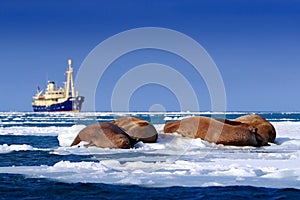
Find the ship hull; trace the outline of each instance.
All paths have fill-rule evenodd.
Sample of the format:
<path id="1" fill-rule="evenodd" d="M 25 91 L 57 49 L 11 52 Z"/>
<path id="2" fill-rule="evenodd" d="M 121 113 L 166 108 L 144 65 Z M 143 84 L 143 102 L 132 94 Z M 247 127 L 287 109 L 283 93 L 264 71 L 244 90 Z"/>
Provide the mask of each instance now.
<path id="1" fill-rule="evenodd" d="M 84 97 L 80 96 L 79 97 L 73 98 L 72 97 L 67 99 L 67 100 L 61 103 L 53 104 L 49 106 L 38 106 L 32 105 L 34 112 L 47 112 L 64 111 L 71 111 L 78 112 L 81 110 L 81 106 L 84 100 Z"/>

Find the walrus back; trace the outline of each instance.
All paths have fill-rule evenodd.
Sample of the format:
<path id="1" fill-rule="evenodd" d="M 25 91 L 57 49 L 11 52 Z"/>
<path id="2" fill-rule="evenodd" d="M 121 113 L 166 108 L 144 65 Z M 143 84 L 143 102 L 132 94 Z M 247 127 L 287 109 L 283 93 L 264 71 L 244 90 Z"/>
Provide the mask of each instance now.
<path id="1" fill-rule="evenodd" d="M 166 123 L 164 130 L 165 133 L 171 133 L 176 132 L 186 137 L 195 138 L 199 138 L 206 141 L 211 142 L 218 144 L 240 146 L 259 146 L 266 145 L 266 143 L 262 137 L 256 133 L 251 131 L 256 130 L 247 124 L 245 124 L 238 122 L 234 122 L 227 120 L 222 119 L 216 120 L 211 118 L 199 116 L 196 116 L 183 119 L 178 121 L 170 122 Z"/>
<path id="2" fill-rule="evenodd" d="M 114 124 L 118 126 L 122 129 L 127 133 L 129 137 L 136 141 L 141 141 L 147 143 L 153 143 L 157 141 L 158 135 L 158 134 L 154 126 L 149 122 L 145 120 L 139 118 L 131 117 L 124 117 L 116 120 L 112 122 Z"/>
<path id="3" fill-rule="evenodd" d="M 172 133 L 176 132 L 179 128 L 180 124 L 180 121 L 176 120 L 178 121 L 174 121 L 168 122 L 164 125 L 164 130 L 163 128 L 164 133 Z"/>
<path id="4" fill-rule="evenodd" d="M 118 126 L 108 122 L 100 122 L 88 126 L 81 130 L 78 134 L 74 140 L 71 145 L 72 146 L 79 144 L 82 141 L 87 142 L 90 144 L 87 146 L 94 146 L 104 148 L 118 148 L 127 149 L 133 147 L 133 146 L 136 142 L 130 136 L 119 127 Z"/>

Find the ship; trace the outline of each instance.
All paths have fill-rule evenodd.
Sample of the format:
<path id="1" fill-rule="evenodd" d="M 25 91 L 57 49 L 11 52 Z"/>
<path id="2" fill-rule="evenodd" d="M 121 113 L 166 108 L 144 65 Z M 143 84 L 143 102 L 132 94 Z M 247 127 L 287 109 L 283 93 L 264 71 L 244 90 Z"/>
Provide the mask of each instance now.
<path id="1" fill-rule="evenodd" d="M 83 96 L 79 96 L 78 90 L 75 93 L 75 89 L 73 79 L 73 74 L 72 61 L 70 58 L 68 61 L 68 68 L 66 72 L 67 78 L 66 83 L 65 81 L 64 87 L 60 87 L 60 86 L 56 88 L 54 81 L 48 81 L 46 90 L 41 90 L 38 86 L 37 93 L 33 97 L 32 107 L 35 112 L 46 112 L 63 111 L 67 111 L 80 112 L 84 98 Z"/>

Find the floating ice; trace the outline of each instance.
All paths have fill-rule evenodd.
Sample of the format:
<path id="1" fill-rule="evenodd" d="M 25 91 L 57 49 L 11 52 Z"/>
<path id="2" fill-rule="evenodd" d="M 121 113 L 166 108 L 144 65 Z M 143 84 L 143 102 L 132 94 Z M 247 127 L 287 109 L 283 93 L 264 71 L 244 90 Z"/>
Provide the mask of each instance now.
<path id="1" fill-rule="evenodd" d="M 11 144 L 13 145 L 2 144 L 4 145 L 0 145 L 0 154 L 7 153 L 14 151 L 30 151 L 35 150 L 32 146 L 25 144 L 19 145 Z"/>
<path id="2" fill-rule="evenodd" d="M 61 127 L 57 130 L 51 126 L 43 129 L 49 131 L 55 131 L 58 136 L 60 147 L 49 150 L 49 154 L 68 155 L 72 154 L 81 155 L 90 155 L 91 160 L 89 162 L 83 161 L 71 162 L 62 160 L 51 166 L 26 166 L 0 167 L 0 173 L 24 174 L 28 177 L 39 178 L 49 178 L 64 182 L 78 183 L 76 182 L 89 183 L 124 184 L 139 185 L 146 187 L 164 187 L 177 186 L 198 187 L 244 185 L 262 187 L 285 188 L 295 188 L 300 189 L 300 122 L 272 122 L 277 131 L 277 137 L 274 144 L 260 148 L 252 147 L 237 147 L 212 144 L 199 139 L 184 138 L 177 134 L 163 134 L 163 124 L 154 124 L 159 133 L 158 143 L 148 144 L 140 142 L 132 149 L 104 149 L 93 147 L 69 147 L 69 145 L 81 129 L 85 127 L 84 125 L 77 125 L 70 127 Z M 14 149 L 32 150 L 31 146 L 26 146 L 0 145 L 0 152 L 11 151 Z M 22 133 L 31 132 L 40 132 L 44 130 L 30 127 L 23 127 L 24 130 L 17 130 Z"/>

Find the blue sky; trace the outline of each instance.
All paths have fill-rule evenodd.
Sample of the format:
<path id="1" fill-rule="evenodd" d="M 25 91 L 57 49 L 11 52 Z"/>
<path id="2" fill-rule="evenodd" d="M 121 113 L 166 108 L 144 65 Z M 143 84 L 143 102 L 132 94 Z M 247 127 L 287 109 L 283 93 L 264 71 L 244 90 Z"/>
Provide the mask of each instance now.
<path id="1" fill-rule="evenodd" d="M 300 1 L 252 1 L 236 0 L 222 1 L 218 0 L 206 1 L 189 0 L 183 1 L 179 0 L 101 1 L 70 1 L 62 0 L 42 1 L 0 0 L 0 88 L 1 92 L 0 105 L 0 111 L 31 111 L 32 96 L 36 90 L 36 86 L 45 87 L 46 79 L 55 80 L 59 84 L 63 82 L 67 59 L 72 57 L 75 70 L 77 70 L 89 52 L 104 40 L 120 32 L 139 27 L 164 27 L 184 33 L 195 40 L 204 47 L 216 64 L 222 76 L 226 91 L 227 103 L 227 110 L 234 111 L 300 111 L 300 93 L 297 89 L 300 85 Z M 124 73 L 139 64 L 152 62 L 166 64 L 179 70 L 192 84 L 200 102 L 200 111 L 211 110 L 209 94 L 201 77 L 197 77 L 189 64 L 177 57 L 168 53 L 154 50 L 146 50 L 139 52 L 133 52 L 117 60 L 112 65 L 107 71 L 106 78 L 100 81 L 96 95 L 96 109 L 100 111 L 107 111 L 111 109 L 110 105 L 111 91 L 117 80 L 121 75 L 118 67 L 125 66 Z M 157 104 L 161 105 L 167 110 L 180 110 L 179 103 L 174 94 L 166 88 L 156 85 L 146 85 L 134 93 L 130 100 L 130 110 L 136 111 L 149 110 L 151 106 Z"/>

